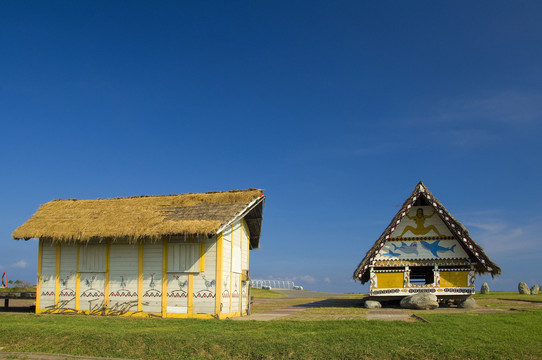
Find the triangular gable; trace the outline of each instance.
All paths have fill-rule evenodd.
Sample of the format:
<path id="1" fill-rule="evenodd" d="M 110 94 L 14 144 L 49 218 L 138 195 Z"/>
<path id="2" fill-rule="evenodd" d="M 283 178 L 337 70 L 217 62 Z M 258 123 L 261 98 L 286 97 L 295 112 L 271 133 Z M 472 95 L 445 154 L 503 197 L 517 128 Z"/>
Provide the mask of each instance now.
<path id="1" fill-rule="evenodd" d="M 354 273 L 354 279 L 364 283 L 369 280 L 369 267 L 375 260 L 392 259 L 402 260 L 415 258 L 436 259 L 468 259 L 474 263 L 477 273 L 490 273 L 497 276 L 501 273 L 501 269 L 487 257 L 482 248 L 472 240 L 464 226 L 455 219 L 431 193 L 422 182 L 420 182 L 386 229 L 368 252 Z M 422 213 L 416 218 L 420 208 Z"/>
<path id="2" fill-rule="evenodd" d="M 400 221 L 384 246 L 376 253 L 375 260 L 406 260 L 457 259 L 469 259 L 469 256 L 453 235 L 443 220 L 438 216 L 432 206 L 427 205 L 423 206 L 413 206 L 408 210 L 406 215 Z"/>

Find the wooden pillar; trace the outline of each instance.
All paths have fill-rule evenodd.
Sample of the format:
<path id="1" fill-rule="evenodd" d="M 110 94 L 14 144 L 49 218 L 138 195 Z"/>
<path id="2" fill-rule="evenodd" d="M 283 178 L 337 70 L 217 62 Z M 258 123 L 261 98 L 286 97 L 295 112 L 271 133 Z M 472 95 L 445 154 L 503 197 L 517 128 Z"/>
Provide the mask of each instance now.
<path id="1" fill-rule="evenodd" d="M 163 247 L 162 282 L 162 317 L 165 318 L 167 317 L 167 284 L 168 278 L 167 280 L 168 262 L 168 239 L 164 236 L 162 241 Z"/>
<path id="2" fill-rule="evenodd" d="M 216 273 L 215 282 L 216 286 L 215 305 L 215 314 L 221 314 L 222 293 L 223 273 L 222 265 L 223 257 L 222 253 L 223 247 L 223 233 L 217 235 L 216 264 Z"/>

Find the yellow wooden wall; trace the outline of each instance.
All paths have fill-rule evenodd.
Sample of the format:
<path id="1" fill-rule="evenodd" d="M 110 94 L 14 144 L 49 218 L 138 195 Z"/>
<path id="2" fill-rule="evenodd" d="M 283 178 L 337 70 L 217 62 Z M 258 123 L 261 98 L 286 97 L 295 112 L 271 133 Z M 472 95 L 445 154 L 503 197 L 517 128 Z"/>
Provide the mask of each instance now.
<path id="1" fill-rule="evenodd" d="M 377 273 L 377 288 L 403 288 L 403 279 L 404 277 L 403 272 L 392 272 L 390 273 Z"/>
<path id="2" fill-rule="evenodd" d="M 440 271 L 440 287 L 468 287 L 468 277 L 469 271 Z"/>

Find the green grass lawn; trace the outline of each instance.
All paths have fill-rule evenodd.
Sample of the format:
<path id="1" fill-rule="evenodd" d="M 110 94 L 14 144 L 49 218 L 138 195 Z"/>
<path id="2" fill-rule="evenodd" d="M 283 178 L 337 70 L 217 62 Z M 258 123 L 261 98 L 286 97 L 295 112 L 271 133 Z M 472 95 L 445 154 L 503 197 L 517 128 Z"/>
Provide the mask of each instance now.
<path id="1" fill-rule="evenodd" d="M 506 359 L 510 358 L 537 359 L 542 358 L 542 306 L 538 306 L 538 298 L 532 295 L 527 303 L 530 307 L 526 310 L 490 313 L 425 311 L 422 316 L 430 322 L 369 321 L 362 318 L 353 320 L 307 321 L 276 320 L 267 322 L 178 319 L 158 319 L 0 313 L 0 346 L 4 351 L 19 352 L 45 352 L 92 356 L 153 359 L 197 358 L 276 359 L 288 358 L 311 359 L 337 358 L 346 359 L 356 358 L 367 359 Z M 493 293 L 485 297 L 477 296 L 477 303 L 496 302 L 488 307 L 497 306 L 500 300 L 502 306 L 510 301 L 525 302 L 511 293 Z M 362 313 L 367 310 L 346 307 L 343 303 L 340 307 L 315 308 L 314 311 L 325 311 L 329 313 L 351 311 Z M 286 301 L 277 296 L 277 302 Z M 499 298 L 510 298 L 504 301 Z"/>
<path id="2" fill-rule="evenodd" d="M 287 296 L 270 290 L 256 288 L 252 288 L 251 290 L 252 294 L 255 298 L 262 299 L 267 299 L 285 297 Z"/>

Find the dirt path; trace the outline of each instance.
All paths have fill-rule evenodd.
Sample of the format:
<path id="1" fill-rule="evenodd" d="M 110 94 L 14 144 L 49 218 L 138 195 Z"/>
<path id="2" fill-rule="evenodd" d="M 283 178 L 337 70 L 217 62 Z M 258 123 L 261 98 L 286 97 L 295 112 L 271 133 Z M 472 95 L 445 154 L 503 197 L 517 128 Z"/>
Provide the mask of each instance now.
<path id="1" fill-rule="evenodd" d="M 273 289 L 273 291 L 285 295 L 290 298 L 320 298 L 343 297 L 350 297 L 350 294 L 338 293 L 320 292 L 316 291 L 304 290 L 293 290 Z M 360 298 L 364 295 L 360 294 L 352 294 L 351 297 L 355 297 Z"/>

